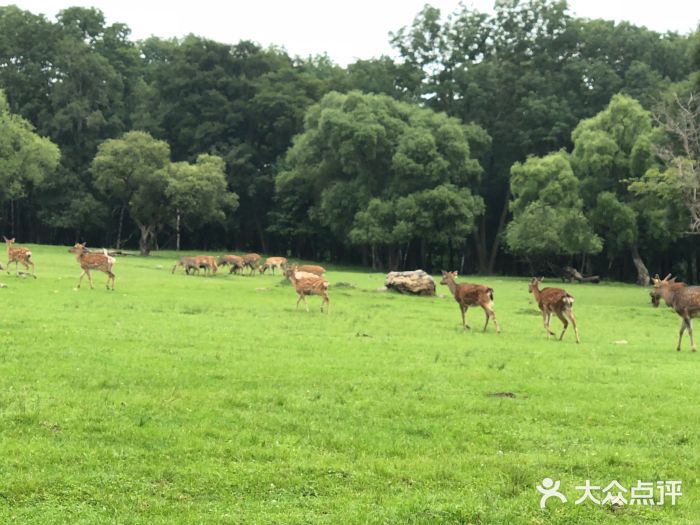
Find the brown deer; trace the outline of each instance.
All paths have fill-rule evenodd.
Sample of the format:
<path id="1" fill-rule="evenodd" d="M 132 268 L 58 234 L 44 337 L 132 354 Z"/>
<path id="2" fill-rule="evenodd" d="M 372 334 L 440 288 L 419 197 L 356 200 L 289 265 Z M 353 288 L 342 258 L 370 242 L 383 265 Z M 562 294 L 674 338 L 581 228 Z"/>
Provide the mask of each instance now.
<path id="1" fill-rule="evenodd" d="M 322 266 L 314 265 L 301 265 L 297 267 L 297 271 L 304 272 L 314 274 L 319 276 L 323 276 L 326 271 Z"/>
<path id="2" fill-rule="evenodd" d="M 264 264 L 259 268 L 259 273 L 264 274 L 267 269 L 271 269 L 271 270 L 273 276 L 276 268 L 278 268 L 283 273 L 288 263 L 287 259 L 283 257 L 270 257 L 266 259 Z"/>
<path id="3" fill-rule="evenodd" d="M 579 335 L 573 310 L 574 297 L 569 294 L 563 289 L 550 287 L 540 290 L 539 285 L 545 278 L 533 278 L 529 284 L 529 292 L 532 293 L 542 313 L 544 322 L 544 327 L 549 337 L 554 334 L 550 329 L 551 316 L 553 312 L 560 319 L 564 327 L 558 340 L 562 340 L 570 321 L 573 327 L 576 338 L 576 343 L 580 343 Z"/>
<path id="4" fill-rule="evenodd" d="M 204 255 L 195 256 L 196 263 L 199 269 L 204 269 L 206 275 L 214 276 L 217 272 L 218 268 L 216 257 Z"/>
<path id="5" fill-rule="evenodd" d="M 459 305 L 462 317 L 463 329 L 471 329 L 466 320 L 466 313 L 469 306 L 481 306 L 486 315 L 486 321 L 483 331 L 486 331 L 490 319 L 492 318 L 497 332 L 500 333 L 500 328 L 493 310 L 493 289 L 483 285 L 462 283 L 460 284 L 456 283 L 455 279 L 458 275 L 458 271 L 450 272 L 442 271 L 442 275 L 441 284 L 447 285 Z"/>
<path id="6" fill-rule="evenodd" d="M 229 273 L 236 273 L 243 270 L 245 266 L 244 262 L 242 257 L 236 255 L 230 254 L 219 257 L 218 261 L 218 265 L 222 267 L 229 265 L 230 267 Z"/>
<path id="7" fill-rule="evenodd" d="M 303 300 L 307 312 L 309 311 L 308 304 L 306 300 L 306 295 L 318 295 L 322 297 L 321 312 L 323 312 L 324 303 L 327 306 L 326 313 L 330 313 L 330 301 L 328 295 L 328 288 L 329 284 L 326 280 L 319 276 L 305 272 L 297 272 L 295 265 L 285 270 L 285 276 L 290 279 L 299 297 L 296 304 L 296 309 L 298 309 L 299 303 Z"/>
<path id="8" fill-rule="evenodd" d="M 662 281 L 657 273 L 651 280 L 653 288 L 650 292 L 651 300 L 652 304 L 655 308 L 659 306 L 661 297 L 662 299 L 661 293 L 658 287 L 655 287 L 656 284 Z M 674 278 L 669 281 L 671 290 L 676 291 L 687 286 L 687 284 L 682 282 L 676 282 Z M 669 280 L 672 274 L 668 274 L 664 280 Z M 667 306 L 671 307 L 672 305 L 670 302 L 666 301 Z"/>
<path id="9" fill-rule="evenodd" d="M 18 273 L 18 263 L 22 263 L 28 271 L 31 265 L 32 272 L 31 275 L 36 279 L 35 270 L 35 266 L 31 258 L 32 254 L 31 250 L 21 247 L 13 247 L 16 238 L 9 239 L 3 236 L 7 246 L 8 260 L 7 267 L 7 271 L 9 274 L 9 266 L 13 261 L 16 266 L 16 273 Z"/>
<path id="10" fill-rule="evenodd" d="M 688 286 L 673 288 L 674 279 L 670 279 L 670 274 L 663 280 L 655 279 L 654 288 L 659 294 L 675 311 L 682 319 L 677 348 L 677 352 L 681 350 L 681 343 L 684 332 L 687 329 L 690 339 L 692 352 L 696 352 L 692 328 L 692 318 L 700 316 L 700 286 Z"/>
<path id="11" fill-rule="evenodd" d="M 171 274 L 174 274 L 177 268 L 180 267 L 184 268 L 185 272 L 189 275 L 191 271 L 194 273 L 199 273 L 199 266 L 198 262 L 197 257 L 191 256 L 186 256 L 180 258 L 178 262 L 173 266 Z"/>
<path id="12" fill-rule="evenodd" d="M 76 259 L 80 265 L 82 271 L 76 288 L 79 289 L 84 275 L 88 276 L 91 289 L 94 289 L 91 277 L 90 270 L 96 269 L 105 273 L 108 275 L 106 286 L 109 291 L 110 287 L 110 280 L 112 284 L 111 289 L 114 290 L 115 284 L 115 275 L 111 272 L 116 259 L 108 254 L 103 248 L 103 253 L 89 253 L 85 247 L 85 243 L 76 243 L 72 249 L 71 247 L 68 251 L 76 255 Z"/>
<path id="13" fill-rule="evenodd" d="M 258 268 L 261 257 L 258 253 L 249 253 L 242 256 L 243 260 L 244 266 L 250 268 L 250 275 L 254 276 Z"/>

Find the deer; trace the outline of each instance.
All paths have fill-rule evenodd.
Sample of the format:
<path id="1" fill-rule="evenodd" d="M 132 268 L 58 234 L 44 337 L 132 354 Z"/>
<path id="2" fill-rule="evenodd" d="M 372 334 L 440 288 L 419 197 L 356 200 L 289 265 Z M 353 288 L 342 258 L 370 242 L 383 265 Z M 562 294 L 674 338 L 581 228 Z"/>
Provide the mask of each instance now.
<path id="1" fill-rule="evenodd" d="M 543 316 L 544 326 L 548 337 L 557 335 L 550 330 L 551 316 L 553 312 L 560 319 L 563 324 L 563 329 L 558 340 L 562 340 L 568 327 L 570 320 L 576 337 L 576 344 L 580 343 L 580 340 L 575 317 L 573 311 L 574 297 L 561 288 L 548 287 L 540 290 L 538 285 L 545 279 L 541 277 L 539 278 L 533 278 L 529 284 L 528 289 L 533 295 Z"/>
<path id="2" fill-rule="evenodd" d="M 32 272 L 31 274 L 36 280 L 35 270 L 35 266 L 32 260 L 32 253 L 29 249 L 21 247 L 13 247 L 16 238 L 8 239 L 7 237 L 3 236 L 7 246 L 8 259 L 7 266 L 7 271 L 9 274 L 9 266 L 13 261 L 15 264 L 15 269 L 17 274 L 19 275 L 18 268 L 18 263 L 22 263 L 28 271 L 31 265 Z"/>
<path id="3" fill-rule="evenodd" d="M 258 253 L 249 253 L 242 256 L 243 260 L 244 266 L 250 268 L 250 275 L 254 276 L 256 271 L 258 268 L 261 257 Z"/>
<path id="4" fill-rule="evenodd" d="M 218 267 L 216 257 L 204 255 L 200 255 L 195 257 L 196 263 L 199 268 L 205 270 L 205 275 L 209 275 L 213 276 L 217 273 Z"/>
<path id="5" fill-rule="evenodd" d="M 305 272 L 321 276 L 327 271 L 322 266 L 314 265 L 301 265 L 297 267 L 298 272 L 299 271 Z"/>
<path id="6" fill-rule="evenodd" d="M 91 277 L 90 270 L 96 269 L 105 273 L 108 275 L 106 286 L 109 291 L 110 287 L 110 280 L 112 285 L 110 290 L 114 290 L 115 284 L 115 276 L 111 269 L 116 261 L 116 259 L 108 254 L 107 250 L 103 248 L 103 253 L 91 253 L 86 248 L 86 243 L 77 243 L 67 251 L 76 254 L 76 259 L 82 270 L 76 289 L 79 289 L 84 275 L 88 276 L 91 289 L 95 289 Z"/>
<path id="7" fill-rule="evenodd" d="M 686 329 L 689 335 L 691 346 L 691 351 L 696 353 L 696 348 L 693 335 L 692 326 L 692 318 L 700 316 L 700 286 L 692 286 L 674 287 L 675 282 L 675 278 L 670 278 L 670 274 L 663 280 L 655 279 L 654 285 L 654 289 L 674 310 L 682 319 L 678 342 L 676 350 L 680 352 L 683 335 Z"/>
<path id="8" fill-rule="evenodd" d="M 486 315 L 486 322 L 483 329 L 485 333 L 490 319 L 492 319 L 497 333 L 500 333 L 500 327 L 497 321 L 495 313 L 493 309 L 493 300 L 494 298 L 493 289 L 484 285 L 463 283 L 459 284 L 454 280 L 458 275 L 458 271 L 448 272 L 443 270 L 440 284 L 448 286 L 455 300 L 459 305 L 462 317 L 462 324 L 464 329 L 467 330 L 471 328 L 466 321 L 466 314 L 469 306 L 481 306 Z"/>
<path id="9" fill-rule="evenodd" d="M 308 304 L 306 300 L 306 295 L 318 295 L 322 297 L 322 301 L 320 309 L 322 313 L 324 310 L 324 304 L 327 305 L 326 313 L 330 313 L 330 301 L 328 295 L 328 289 L 329 285 L 328 281 L 317 275 L 306 272 L 298 272 L 296 265 L 285 269 L 285 276 L 289 278 L 293 285 L 299 297 L 296 304 L 296 310 L 299 306 L 299 303 L 303 300 L 307 312 L 309 311 Z"/>
<path id="10" fill-rule="evenodd" d="M 657 308 L 660 303 L 660 299 L 662 298 L 661 293 L 658 287 L 655 287 L 656 284 L 662 281 L 657 273 L 651 280 L 652 282 L 652 289 L 650 292 L 651 300 L 653 307 Z M 670 279 L 671 275 L 672 274 L 668 274 L 664 279 L 666 281 L 670 280 L 670 287 L 672 291 L 676 291 L 687 286 L 687 284 L 683 282 L 676 282 L 675 279 L 676 278 Z M 673 305 L 670 302 L 666 301 L 667 306 L 670 307 Z"/>
<path id="11" fill-rule="evenodd" d="M 171 273 L 174 274 L 177 268 L 180 267 L 184 268 L 185 272 L 189 275 L 190 271 L 198 273 L 199 271 L 199 265 L 196 257 L 192 256 L 186 256 L 180 258 L 178 262 L 173 266 Z"/>
<path id="12" fill-rule="evenodd" d="M 220 256 L 217 262 L 219 266 L 223 267 L 229 265 L 230 267 L 229 274 L 236 273 L 240 270 L 241 271 L 244 269 L 245 265 L 242 257 L 236 255 L 230 254 Z"/>
<path id="13" fill-rule="evenodd" d="M 274 276 L 275 268 L 279 268 L 281 272 L 284 272 L 288 263 L 287 259 L 283 257 L 269 257 L 262 266 L 259 267 L 259 273 L 264 274 L 267 269 L 271 269 L 272 274 Z"/>

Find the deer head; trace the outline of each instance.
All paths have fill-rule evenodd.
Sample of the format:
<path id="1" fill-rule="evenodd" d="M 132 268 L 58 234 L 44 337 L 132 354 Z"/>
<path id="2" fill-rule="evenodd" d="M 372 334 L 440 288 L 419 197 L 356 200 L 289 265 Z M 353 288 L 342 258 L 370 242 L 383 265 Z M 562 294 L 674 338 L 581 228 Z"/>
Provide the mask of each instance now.
<path id="1" fill-rule="evenodd" d="M 540 278 L 533 277 L 528 285 L 528 289 L 529 293 L 533 293 L 533 290 L 538 290 L 538 287 L 540 283 L 544 281 L 544 277 L 538 277 Z"/>
<path id="2" fill-rule="evenodd" d="M 15 241 L 15 238 L 9 239 L 7 237 L 3 236 L 4 239 L 8 247 L 12 247 Z"/>
<path id="3" fill-rule="evenodd" d="M 85 247 L 87 243 L 76 243 L 73 248 L 69 248 L 68 252 L 79 254 L 85 253 L 87 251 Z"/>
<path id="4" fill-rule="evenodd" d="M 440 282 L 440 284 L 447 285 L 450 281 L 454 282 L 455 278 L 459 275 L 457 271 L 449 272 L 443 270 L 442 273 L 442 278 Z"/>

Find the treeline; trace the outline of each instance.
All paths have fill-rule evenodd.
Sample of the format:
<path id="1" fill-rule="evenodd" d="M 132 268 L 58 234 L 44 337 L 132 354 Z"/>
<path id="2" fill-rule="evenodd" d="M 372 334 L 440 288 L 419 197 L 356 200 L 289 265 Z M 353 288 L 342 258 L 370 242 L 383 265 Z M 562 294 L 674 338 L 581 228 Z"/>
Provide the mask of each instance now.
<path id="1" fill-rule="evenodd" d="M 385 269 L 419 266 L 432 271 L 440 266 L 467 271 L 518 273 L 540 271 L 565 263 L 618 279 L 644 279 L 645 271 L 672 271 L 697 282 L 696 232 L 699 228 L 700 153 L 691 146 L 700 121 L 694 93 L 700 86 L 700 37 L 659 33 L 626 23 L 572 18 L 565 1 L 497 1 L 493 15 L 463 7 L 448 16 L 427 5 L 411 24 L 390 36 L 399 57 L 357 61 L 343 69 L 324 56 L 302 58 L 244 41 L 231 46 L 191 35 L 182 39 L 133 41 L 125 24 L 107 25 L 99 9 L 73 8 L 61 11 L 53 21 L 13 6 L 0 7 L 0 86 L 8 102 L 0 105 L 0 201 L 0 229 L 24 242 L 69 243 L 83 239 L 94 245 L 212 249 L 236 249 L 363 264 Z"/>

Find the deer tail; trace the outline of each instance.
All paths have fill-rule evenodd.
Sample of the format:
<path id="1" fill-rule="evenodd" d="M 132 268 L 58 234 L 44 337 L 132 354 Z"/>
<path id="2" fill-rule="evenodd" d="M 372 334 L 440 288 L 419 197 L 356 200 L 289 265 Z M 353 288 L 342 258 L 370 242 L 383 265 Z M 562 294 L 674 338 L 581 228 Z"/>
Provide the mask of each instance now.
<path id="1" fill-rule="evenodd" d="M 574 297 L 567 293 L 563 299 L 563 301 L 566 305 L 570 307 L 573 306 L 574 301 Z"/>

